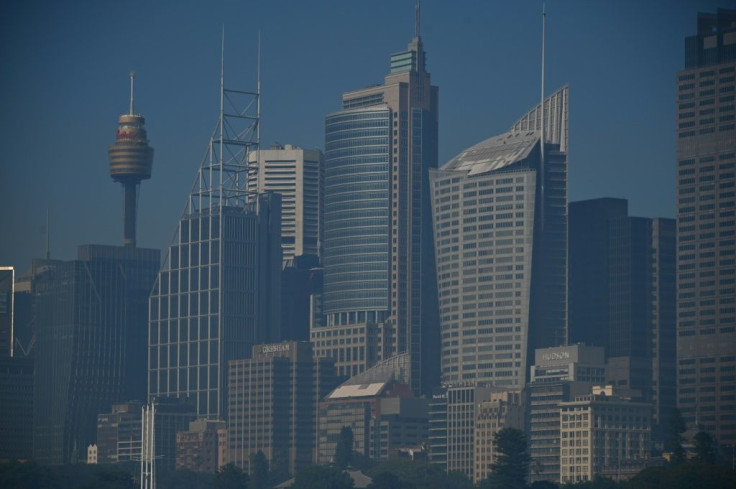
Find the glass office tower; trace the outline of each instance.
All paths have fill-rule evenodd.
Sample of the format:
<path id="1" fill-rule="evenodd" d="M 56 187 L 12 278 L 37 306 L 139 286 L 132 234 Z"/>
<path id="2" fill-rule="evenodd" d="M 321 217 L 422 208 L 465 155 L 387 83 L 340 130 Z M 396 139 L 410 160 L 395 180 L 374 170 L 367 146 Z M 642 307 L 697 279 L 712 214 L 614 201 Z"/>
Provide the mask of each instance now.
<path id="1" fill-rule="evenodd" d="M 86 245 L 79 247 L 77 260 L 69 261 L 49 260 L 34 260 L 32 286 L 37 329 L 37 348 L 35 356 L 33 459 L 42 464 L 61 464 L 85 460 L 87 446 L 95 441 L 97 415 L 110 409 L 111 403 L 143 398 L 145 394 L 145 359 L 147 302 L 160 262 L 159 250 L 128 247 Z"/>
<path id="2" fill-rule="evenodd" d="M 402 353 L 411 353 L 412 388 L 416 393 L 438 382 L 437 362 L 438 336 L 434 267 L 428 187 L 428 170 L 437 165 L 438 88 L 431 85 L 421 39 L 418 32 L 406 51 L 391 56 L 391 70 L 384 83 L 344 94 L 342 109 L 326 117 L 324 237 L 324 281 L 323 308 L 327 324 L 311 328 L 311 337 L 317 354 L 335 358 L 338 375 L 345 378 L 362 372 L 376 363 Z"/>
<path id="3" fill-rule="evenodd" d="M 227 361 L 248 357 L 253 345 L 278 340 L 280 320 L 279 312 L 281 256 L 280 229 L 280 195 L 268 193 L 258 196 L 256 202 L 244 206 L 207 209 L 200 213 L 184 215 L 179 224 L 177 241 L 170 246 L 168 259 L 161 271 L 150 298 L 149 351 L 149 398 L 168 397 L 189 398 L 196 406 L 198 416 L 225 420 L 227 405 Z"/>

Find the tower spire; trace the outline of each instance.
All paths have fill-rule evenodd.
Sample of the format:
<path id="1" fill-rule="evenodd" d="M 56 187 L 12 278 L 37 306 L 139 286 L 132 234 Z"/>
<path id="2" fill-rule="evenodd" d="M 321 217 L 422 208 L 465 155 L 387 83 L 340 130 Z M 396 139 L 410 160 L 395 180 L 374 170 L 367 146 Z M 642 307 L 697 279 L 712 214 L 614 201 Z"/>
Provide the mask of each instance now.
<path id="1" fill-rule="evenodd" d="M 541 75 L 541 92 L 540 115 L 540 166 L 542 175 L 541 180 L 540 191 L 542 199 L 544 199 L 545 163 L 545 50 L 546 8 L 545 3 L 543 3 L 542 14 L 542 52 Z M 544 213 L 542 213 L 540 222 L 542 229 L 544 226 Z"/>
<path id="2" fill-rule="evenodd" d="M 129 73 L 130 79 L 130 96 L 129 115 L 134 115 L 134 85 L 135 73 L 136 72 L 132 71 Z"/>
<path id="3" fill-rule="evenodd" d="M 418 38 L 420 37 L 420 0 L 416 0 L 415 11 L 415 37 Z"/>

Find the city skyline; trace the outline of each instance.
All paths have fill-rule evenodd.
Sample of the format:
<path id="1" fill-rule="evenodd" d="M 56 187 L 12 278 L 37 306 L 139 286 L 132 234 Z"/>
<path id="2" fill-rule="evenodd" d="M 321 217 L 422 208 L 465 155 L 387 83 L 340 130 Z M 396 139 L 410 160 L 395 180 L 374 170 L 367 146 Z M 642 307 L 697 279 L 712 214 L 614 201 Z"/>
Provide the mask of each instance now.
<path id="1" fill-rule="evenodd" d="M 156 149 L 156 167 L 141 196 L 138 234 L 141 247 L 165 248 L 175 230 L 174 224 L 216 117 L 220 29 L 224 18 L 253 18 L 245 28 L 226 21 L 226 78 L 232 85 L 254 86 L 258 29 L 263 39 L 263 147 L 277 141 L 315 150 L 323 148 L 323 118 L 339 101 L 339 94 L 379 79 L 385 70 L 385 55 L 399 51 L 414 29 L 414 2 L 346 6 L 332 2 L 310 7 L 289 1 L 250 9 L 223 1 L 222 9 L 156 6 L 105 5 L 64 7 L 32 5 L 6 7 L 2 54 L 12 68 L 3 96 L 2 142 L 6 152 L 0 175 L 0 224 L 9 236 L 0 246 L 0 258 L 23 274 L 33 258 L 45 255 L 45 208 L 51 208 L 51 257 L 71 260 L 76 245 L 86 242 L 121 244 L 122 192 L 107 175 L 106 149 L 114 134 L 116 118 L 127 111 L 128 71 L 137 71 L 136 108 L 146 116 L 149 138 Z M 691 34 L 696 11 L 713 11 L 727 2 L 694 2 L 686 8 L 665 10 L 625 1 L 615 12 L 604 11 L 605 4 L 572 2 L 548 5 L 547 91 L 568 82 L 575 89 L 571 104 L 570 200 L 602 196 L 628 198 L 635 215 L 674 216 L 674 74 L 683 68 L 681 55 L 684 36 Z M 430 53 L 428 64 L 434 83 L 442 87 L 439 152 L 440 167 L 461 149 L 504 129 L 506 122 L 538 101 L 541 28 L 541 1 L 522 5 L 476 4 L 459 8 L 429 1 L 422 4 L 422 37 Z M 655 177 L 663 182 L 655 194 L 649 188 Z M 73 185 L 58 185 L 67 178 Z"/>

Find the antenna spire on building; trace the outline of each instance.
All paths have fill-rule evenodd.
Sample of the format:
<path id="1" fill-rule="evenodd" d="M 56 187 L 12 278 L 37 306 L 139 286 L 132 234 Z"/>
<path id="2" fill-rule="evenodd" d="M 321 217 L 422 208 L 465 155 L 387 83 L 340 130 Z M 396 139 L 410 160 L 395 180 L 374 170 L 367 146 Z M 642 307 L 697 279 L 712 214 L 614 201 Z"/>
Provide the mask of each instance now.
<path id="1" fill-rule="evenodd" d="M 134 85 L 135 73 L 136 72 L 132 71 L 129 73 L 130 79 L 130 100 L 129 115 L 134 115 Z"/>
<path id="2" fill-rule="evenodd" d="M 542 15 L 542 52 L 541 75 L 541 90 L 540 113 L 540 157 L 541 179 L 540 192 L 542 199 L 544 198 L 545 162 L 545 91 L 545 51 L 546 7 L 543 2 Z M 544 213 L 541 213 L 540 226 L 544 228 Z"/>
<path id="3" fill-rule="evenodd" d="M 420 0 L 417 0 L 415 8 L 415 37 L 420 37 Z"/>

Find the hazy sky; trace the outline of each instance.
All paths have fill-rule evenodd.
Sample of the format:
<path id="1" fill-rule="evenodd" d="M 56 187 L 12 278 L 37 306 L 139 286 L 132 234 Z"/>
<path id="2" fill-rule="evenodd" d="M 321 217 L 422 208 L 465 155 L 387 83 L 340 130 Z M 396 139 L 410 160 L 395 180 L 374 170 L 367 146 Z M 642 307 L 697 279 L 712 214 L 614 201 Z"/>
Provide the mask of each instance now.
<path id="1" fill-rule="evenodd" d="M 0 4 L 0 265 L 12 265 L 25 273 L 32 258 L 45 255 L 45 209 L 51 209 L 51 257 L 72 260 L 80 243 L 122 244 L 122 187 L 110 179 L 106 148 L 113 143 L 119 115 L 128 111 L 128 71 L 136 71 L 136 111 L 145 115 L 150 142 L 155 150 L 153 177 L 142 184 L 139 202 L 138 246 L 165 248 L 170 241 L 217 118 L 221 25 L 226 29 L 226 84 L 233 88 L 254 89 L 258 29 L 263 45 L 262 147 L 278 142 L 320 149 L 324 144 L 324 115 L 339 108 L 341 93 L 384 80 L 392 53 L 405 50 L 414 33 L 414 0 L 347 0 L 91 1 L 25 1 Z M 696 33 L 696 12 L 736 6 L 733 1 L 547 0 L 547 93 L 570 84 L 570 200 L 608 196 L 628 198 L 633 215 L 674 217 L 675 73 L 683 68 L 684 36 Z M 479 140 L 503 132 L 540 100 L 541 1 L 425 0 L 422 4 L 421 30 L 433 83 L 440 88 L 440 165 Z"/>

